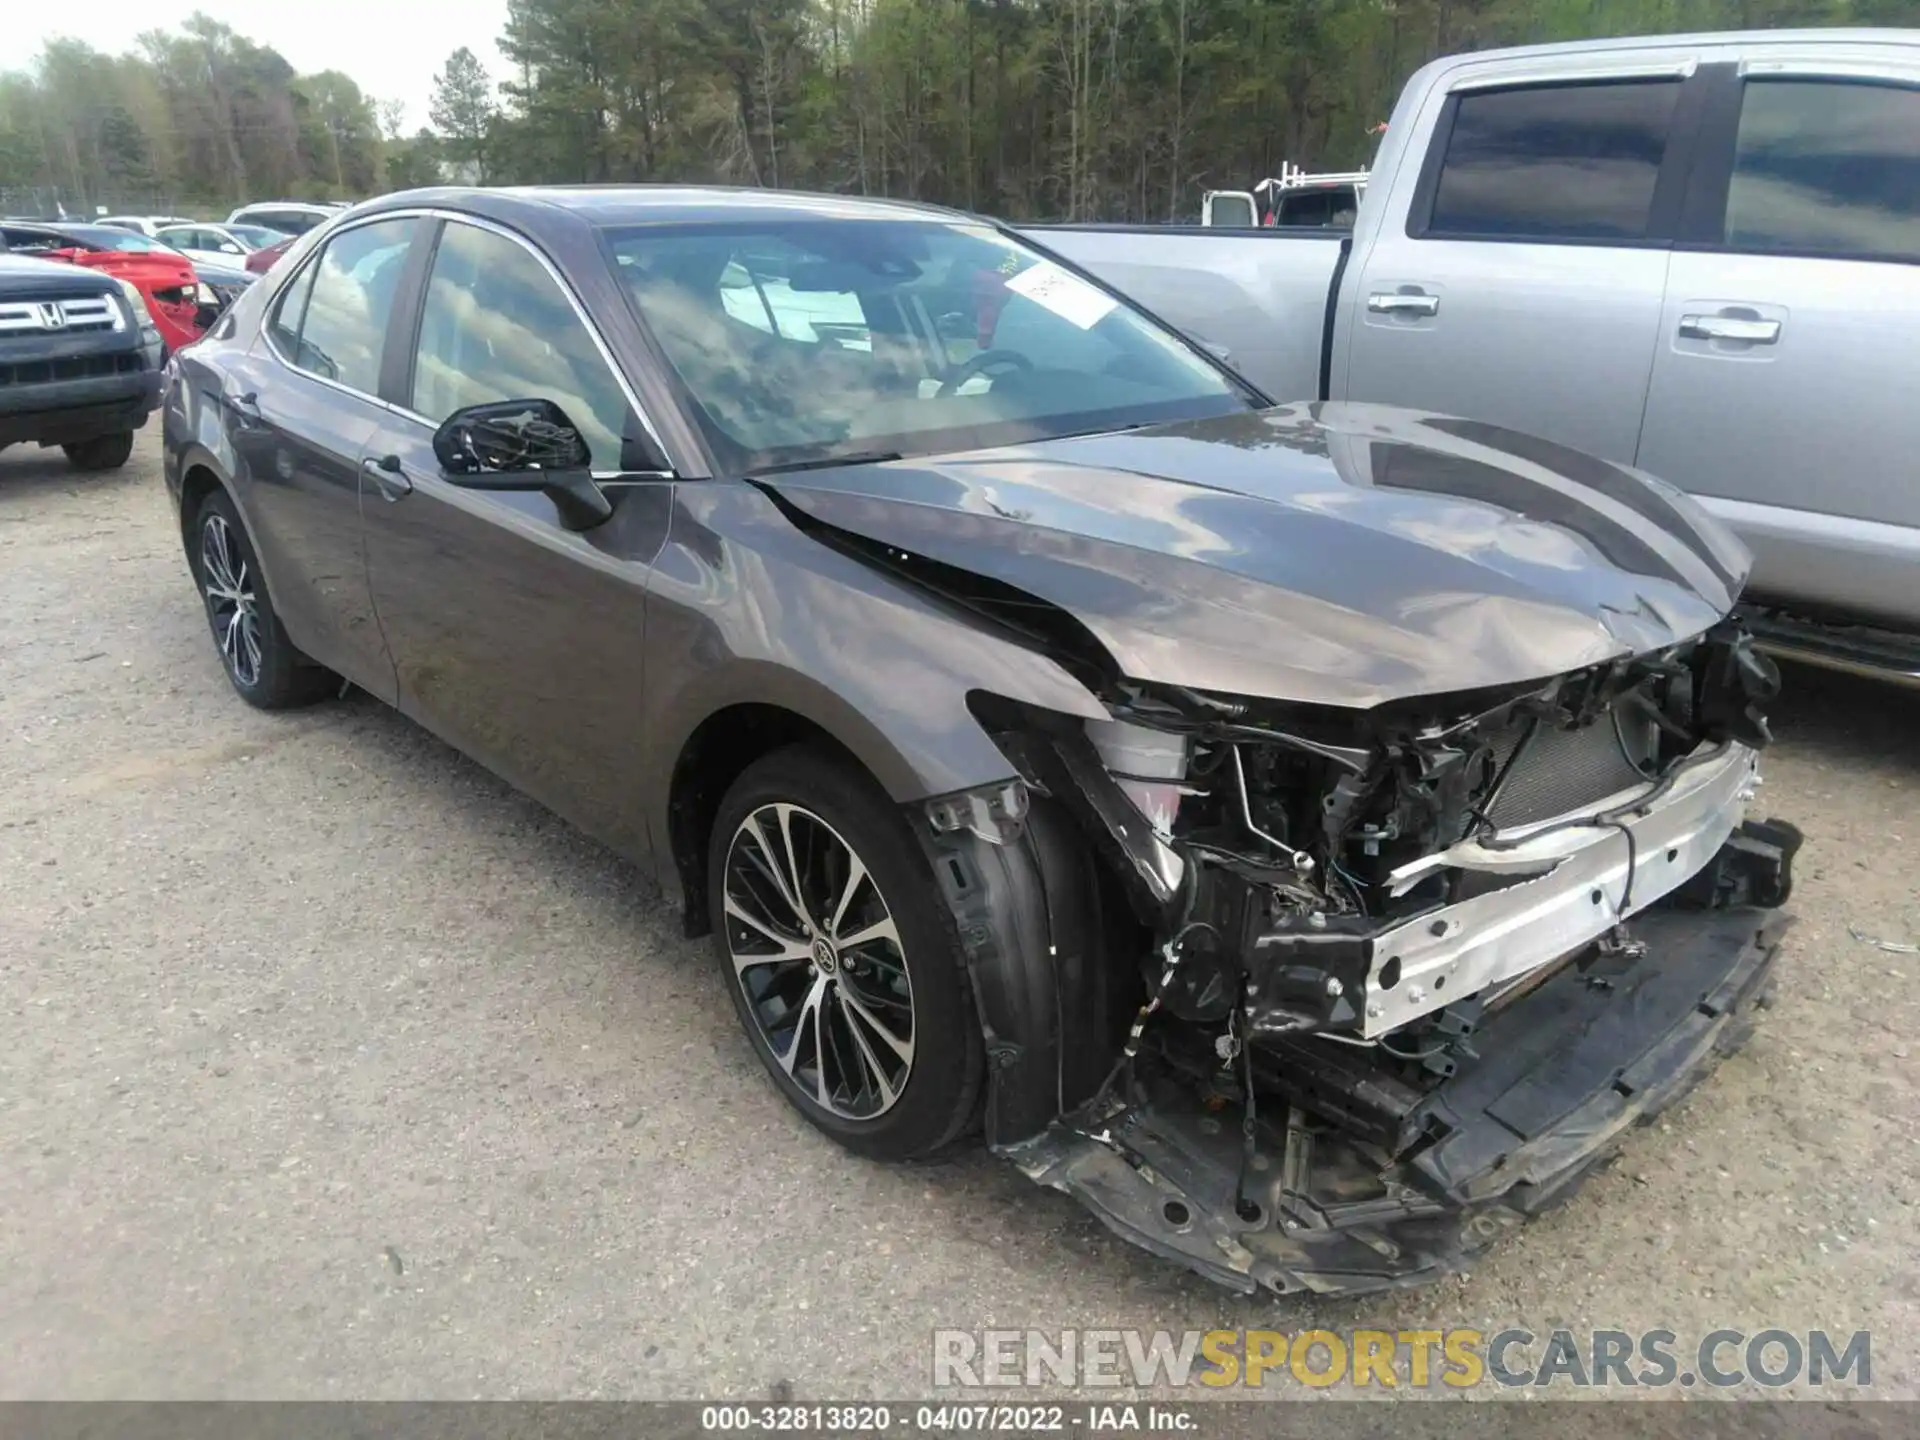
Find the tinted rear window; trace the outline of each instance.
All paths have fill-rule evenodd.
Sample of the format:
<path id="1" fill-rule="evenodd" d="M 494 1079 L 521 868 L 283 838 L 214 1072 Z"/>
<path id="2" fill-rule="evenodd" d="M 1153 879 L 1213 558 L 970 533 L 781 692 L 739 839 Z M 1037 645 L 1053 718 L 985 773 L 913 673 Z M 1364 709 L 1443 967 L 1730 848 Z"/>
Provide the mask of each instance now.
<path id="1" fill-rule="evenodd" d="M 1725 223 L 1725 242 L 1736 249 L 1779 251 L 1873 259 L 1920 259 L 1920 90 L 1829 80 L 1768 80 L 1749 83 L 1745 88 Z"/>
<path id="2" fill-rule="evenodd" d="M 326 216 L 305 213 L 273 210 L 249 210 L 243 212 L 236 223 L 264 226 L 291 236 L 301 235 L 325 222 Z"/>
<path id="3" fill-rule="evenodd" d="M 1681 85 L 1676 79 L 1496 90 L 1459 96 L 1427 233 L 1549 239 L 1643 239 Z"/>

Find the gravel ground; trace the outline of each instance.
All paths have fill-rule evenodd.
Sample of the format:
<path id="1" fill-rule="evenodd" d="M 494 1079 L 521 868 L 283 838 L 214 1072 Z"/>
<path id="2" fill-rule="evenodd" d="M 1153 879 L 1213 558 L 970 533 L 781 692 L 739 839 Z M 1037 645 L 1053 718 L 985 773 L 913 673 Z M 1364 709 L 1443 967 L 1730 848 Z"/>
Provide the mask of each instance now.
<path id="1" fill-rule="evenodd" d="M 1914 1335 L 1920 1312 L 1920 1133 L 1911 1045 L 1920 1021 L 1920 956 L 1880 951 L 1849 934 L 1919 940 L 1920 697 L 1808 672 L 1790 674 L 1764 799 L 1809 833 L 1777 1004 L 1751 1046 L 1581 1192 L 1454 1282 L 1368 1301 L 1257 1303 L 1221 1292 L 1111 1238 L 1076 1206 L 982 1155 L 931 1168 L 886 1169 L 844 1155 L 790 1114 L 754 1064 L 707 957 L 628 867 L 378 703 L 358 696 L 288 717 L 254 713 L 229 692 L 186 577 L 150 429 L 123 473 L 85 478 L 30 448 L 0 456 L 0 1339 L 0 1395 L 11 1397 L 907 1396 L 927 1393 L 934 1327 L 1554 1327 L 1872 1329 L 1875 1395 L 1920 1396 Z"/>

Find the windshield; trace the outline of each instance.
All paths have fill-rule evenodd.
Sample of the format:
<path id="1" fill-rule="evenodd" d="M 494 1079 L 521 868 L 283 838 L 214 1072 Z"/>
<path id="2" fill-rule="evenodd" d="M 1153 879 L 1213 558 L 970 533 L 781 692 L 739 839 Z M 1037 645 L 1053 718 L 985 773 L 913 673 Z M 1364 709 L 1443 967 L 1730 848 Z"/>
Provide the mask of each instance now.
<path id="1" fill-rule="evenodd" d="M 289 237 L 283 232 L 276 231 L 265 226 L 244 223 L 225 226 L 225 232 L 245 244 L 255 249 L 262 248 L 277 244 Z"/>
<path id="2" fill-rule="evenodd" d="M 1250 407 L 1249 394 L 1183 343 L 1109 294 L 988 226 L 936 221 L 800 220 L 619 230 L 607 236 L 619 274 L 683 384 L 712 445 L 733 468 L 761 470 L 842 456 L 925 454 L 1224 414 Z"/>

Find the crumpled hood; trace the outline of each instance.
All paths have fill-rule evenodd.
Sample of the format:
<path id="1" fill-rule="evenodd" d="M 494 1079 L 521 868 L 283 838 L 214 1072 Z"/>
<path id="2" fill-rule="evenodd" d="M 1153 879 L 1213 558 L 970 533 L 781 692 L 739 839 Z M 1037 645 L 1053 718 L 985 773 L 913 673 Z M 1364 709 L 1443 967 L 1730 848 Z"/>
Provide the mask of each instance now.
<path id="1" fill-rule="evenodd" d="M 1085 438 L 780 476 L 762 482 L 814 521 L 1014 586 L 1076 616 L 1130 677 L 1243 695 L 1362 709 L 1393 699 L 1535 680 L 1694 637 L 1728 612 L 1745 580 L 1751 558 L 1733 535 L 1677 490 L 1626 468 L 1496 426 L 1364 404 L 1320 403 Z"/>

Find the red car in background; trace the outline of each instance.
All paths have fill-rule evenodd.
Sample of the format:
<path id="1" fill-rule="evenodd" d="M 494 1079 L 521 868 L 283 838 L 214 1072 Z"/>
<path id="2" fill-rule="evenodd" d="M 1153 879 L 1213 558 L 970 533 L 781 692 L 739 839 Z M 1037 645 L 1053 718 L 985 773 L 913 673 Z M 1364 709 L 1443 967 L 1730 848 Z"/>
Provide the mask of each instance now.
<path id="1" fill-rule="evenodd" d="M 249 253 L 244 259 L 244 267 L 247 271 L 263 275 L 292 245 L 298 236 L 290 236 L 280 242 Z"/>
<path id="2" fill-rule="evenodd" d="M 179 252 L 146 237 L 106 226 L 0 221 L 0 249 L 85 266 L 131 283 L 140 293 L 169 352 L 180 349 L 198 339 L 209 322 L 199 298 L 201 287 L 192 262 Z"/>

